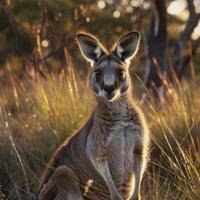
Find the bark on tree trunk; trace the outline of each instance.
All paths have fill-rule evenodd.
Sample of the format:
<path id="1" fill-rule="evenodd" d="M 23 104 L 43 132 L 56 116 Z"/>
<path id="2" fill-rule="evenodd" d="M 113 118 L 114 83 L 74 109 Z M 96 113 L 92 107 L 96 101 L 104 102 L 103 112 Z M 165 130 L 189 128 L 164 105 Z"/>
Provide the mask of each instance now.
<path id="1" fill-rule="evenodd" d="M 193 56 L 195 55 L 198 48 L 199 46 L 200 48 L 200 38 L 199 38 L 196 40 L 192 41 L 191 48 L 191 53 L 183 57 L 180 67 L 180 72 L 179 70 L 178 76 L 179 80 L 181 79 L 184 74 L 184 73 L 190 62 Z"/>
<path id="2" fill-rule="evenodd" d="M 182 77 L 185 66 L 183 65 L 185 61 L 183 61 L 182 51 L 190 39 L 191 37 L 191 35 L 195 28 L 197 26 L 200 19 L 200 13 L 196 13 L 195 8 L 195 6 L 193 0 L 187 0 L 188 8 L 190 14 L 187 22 L 185 28 L 181 34 L 179 38 L 175 44 L 173 54 L 172 62 L 173 68 L 179 79 Z"/>
<path id="3" fill-rule="evenodd" d="M 148 59 L 146 69 L 146 73 L 145 78 L 146 76 L 145 84 L 147 88 L 151 88 L 156 96 L 160 101 L 163 96 L 163 94 L 159 94 L 159 90 L 163 92 L 163 85 L 161 76 L 164 76 L 167 70 L 167 19 L 166 4 L 165 0 L 153 0 L 154 10 L 153 8 L 153 13 L 151 21 L 150 30 L 148 38 Z"/>

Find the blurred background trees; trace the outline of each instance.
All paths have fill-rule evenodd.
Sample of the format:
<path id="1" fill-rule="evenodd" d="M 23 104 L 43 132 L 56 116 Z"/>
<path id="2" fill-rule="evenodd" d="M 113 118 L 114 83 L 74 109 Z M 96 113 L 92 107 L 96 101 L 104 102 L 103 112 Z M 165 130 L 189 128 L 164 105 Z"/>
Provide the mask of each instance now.
<path id="1" fill-rule="evenodd" d="M 1 75 L 4 76 L 5 68 L 22 77 L 26 74 L 31 78 L 35 78 L 35 74 L 39 74 L 45 78 L 46 73 L 54 72 L 59 73 L 67 68 L 67 64 L 72 64 L 71 57 L 73 57 L 73 61 L 79 68 L 80 74 L 85 74 L 87 70 L 82 63 L 75 41 L 75 34 L 77 30 L 86 30 L 95 34 L 104 40 L 102 41 L 110 47 L 114 40 L 113 36 L 118 36 L 124 32 L 136 29 L 142 33 L 142 47 L 145 49 L 140 51 L 139 56 L 146 59 L 138 59 L 137 63 L 139 72 L 143 77 L 146 87 L 152 89 L 158 98 L 164 94 L 163 79 L 165 77 L 172 79 L 174 73 L 180 80 L 186 71 L 190 69 L 191 74 L 194 79 L 196 69 L 200 62 L 200 57 L 195 55 L 199 52 L 198 48 L 200 44 L 200 5 L 199 0 L 138 0 L 78 0 L 74 1 L 68 0 L 60 0 L 56 1 L 52 0 L 5 0 L 0 3 L 0 63 Z"/>

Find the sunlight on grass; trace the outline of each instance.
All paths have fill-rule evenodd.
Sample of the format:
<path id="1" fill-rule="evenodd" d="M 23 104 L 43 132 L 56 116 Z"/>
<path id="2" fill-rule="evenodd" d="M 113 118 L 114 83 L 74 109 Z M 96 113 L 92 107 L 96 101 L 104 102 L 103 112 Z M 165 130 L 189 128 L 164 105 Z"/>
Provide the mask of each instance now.
<path id="1" fill-rule="evenodd" d="M 8 195 L 8 199 L 24 199 L 28 195 L 33 195 L 37 193 L 39 180 L 40 175 L 51 155 L 62 141 L 85 123 L 95 105 L 95 102 L 85 81 L 83 82 L 71 66 L 66 72 L 59 75 L 48 75 L 47 79 L 39 78 L 35 81 L 25 78 L 22 82 L 14 77 L 10 77 L 10 85 L 5 88 L 0 88 L 1 102 L 0 119 L 1 117 L 0 134 L 0 175 L 0 192 L 0 198 L 4 193 Z M 184 81 L 180 86 L 178 83 L 174 86 L 169 83 L 165 84 L 167 88 L 166 101 L 160 106 L 150 98 L 142 106 L 146 116 L 151 132 L 151 156 L 148 168 L 145 174 L 142 189 L 142 195 L 144 199 L 151 200 L 178 200 L 192 200 L 197 199 L 200 195 L 200 143 L 199 139 L 200 103 L 200 89 L 195 82 L 189 82 Z"/>
<path id="2" fill-rule="evenodd" d="M 150 182 L 152 187 L 148 188 L 150 194 L 147 199 L 158 199 L 180 199 L 178 200 L 187 199 L 198 199 L 200 192 L 200 155 L 199 130 L 200 112 L 199 114 L 200 106 L 200 90 L 197 84 L 184 82 L 180 86 L 179 82 L 175 87 L 168 83 L 166 84 L 167 90 L 166 100 L 161 106 L 157 106 L 153 101 L 148 102 L 145 111 L 151 129 L 152 147 L 151 158 L 149 166 L 149 171 L 147 175 L 147 182 Z"/>

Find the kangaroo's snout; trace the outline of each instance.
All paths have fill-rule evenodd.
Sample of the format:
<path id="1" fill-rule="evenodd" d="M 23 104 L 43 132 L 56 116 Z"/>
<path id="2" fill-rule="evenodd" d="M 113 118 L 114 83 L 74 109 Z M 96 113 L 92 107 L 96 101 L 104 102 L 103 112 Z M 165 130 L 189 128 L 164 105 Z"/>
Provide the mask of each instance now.
<path id="1" fill-rule="evenodd" d="M 115 75 L 113 73 L 107 72 L 109 73 L 105 73 L 103 76 L 103 84 L 104 90 L 108 92 L 112 92 L 115 88 L 116 83 L 115 85 L 116 80 L 115 79 Z"/>
<path id="2" fill-rule="evenodd" d="M 116 82 L 115 75 L 112 73 L 108 72 L 104 74 L 103 79 L 103 88 L 101 88 L 105 91 L 104 92 L 108 98 L 108 99 L 112 99 L 114 97 L 116 88 Z"/>

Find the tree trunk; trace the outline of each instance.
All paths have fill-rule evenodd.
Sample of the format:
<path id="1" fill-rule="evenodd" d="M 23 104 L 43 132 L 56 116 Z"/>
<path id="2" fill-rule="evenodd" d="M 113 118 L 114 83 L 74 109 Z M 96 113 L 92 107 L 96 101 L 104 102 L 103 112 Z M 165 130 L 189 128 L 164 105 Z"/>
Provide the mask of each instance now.
<path id="1" fill-rule="evenodd" d="M 182 61 L 180 65 L 180 69 L 178 74 L 178 78 L 181 79 L 184 74 L 185 71 L 191 61 L 192 57 L 195 55 L 198 48 L 199 46 L 200 48 L 200 38 L 199 38 L 196 40 L 192 41 L 191 46 L 191 52 L 187 55 L 182 58 Z"/>
<path id="2" fill-rule="evenodd" d="M 173 53 L 173 57 L 172 62 L 173 68 L 179 79 L 182 77 L 185 66 L 182 64 L 186 62 L 184 61 L 183 60 L 182 51 L 190 39 L 191 37 L 191 35 L 195 28 L 197 26 L 200 19 L 200 13 L 196 13 L 194 3 L 193 5 L 193 0 L 187 0 L 188 8 L 190 14 L 189 15 L 188 21 L 187 21 L 185 29 L 184 29 L 179 38 L 175 44 Z"/>
<path id="3" fill-rule="evenodd" d="M 146 87 L 152 89 L 155 96 L 160 100 L 162 99 L 164 93 L 163 92 L 163 86 L 162 77 L 166 75 L 165 74 L 167 70 L 167 19 L 166 4 L 165 0 L 153 0 L 154 7 L 151 21 L 150 30 L 148 38 L 148 50 L 147 54 L 148 58 L 145 77 L 146 77 L 145 82 Z"/>

